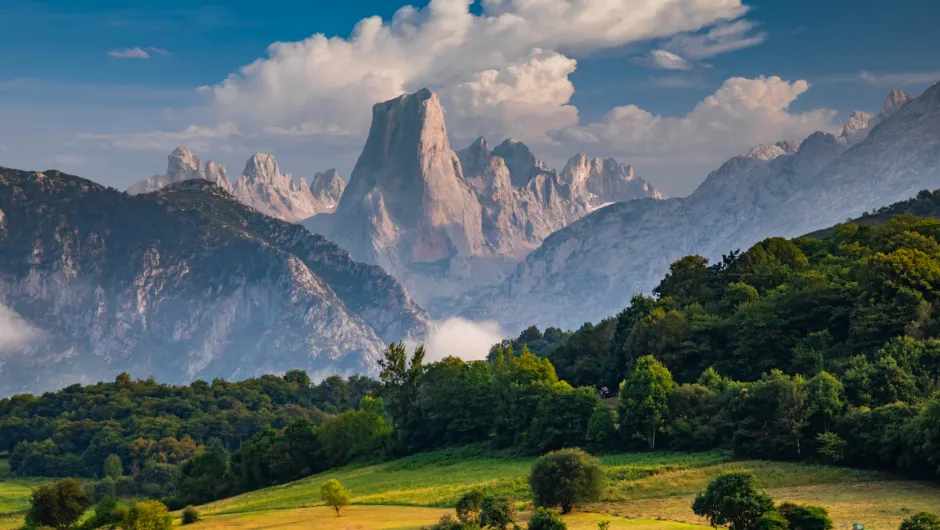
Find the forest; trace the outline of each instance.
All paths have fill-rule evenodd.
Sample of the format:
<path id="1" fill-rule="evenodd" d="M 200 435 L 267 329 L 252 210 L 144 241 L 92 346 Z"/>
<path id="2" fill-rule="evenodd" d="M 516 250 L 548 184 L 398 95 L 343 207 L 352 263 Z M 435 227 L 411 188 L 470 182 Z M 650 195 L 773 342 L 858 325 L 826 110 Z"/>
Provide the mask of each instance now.
<path id="1" fill-rule="evenodd" d="M 940 465 L 940 219 L 897 215 L 878 223 L 845 223 L 821 235 L 793 239 L 769 238 L 743 252 L 733 251 L 716 264 L 694 255 L 675 262 L 651 296 L 635 295 L 618 315 L 571 332 L 530 328 L 516 338 L 494 346 L 487 360 L 425 362 L 423 347 L 410 352 L 400 343 L 386 349 L 378 379 L 331 377 L 315 385 L 301 370 L 239 382 L 217 380 L 176 387 L 119 376 L 115 382 L 72 387 L 39 396 L 19 395 L 0 401 L 0 451 L 10 451 L 10 470 L 18 475 L 84 476 L 91 496 L 131 494 L 156 497 L 177 508 L 288 481 L 351 462 L 393 458 L 445 447 L 478 444 L 497 452 L 537 454 L 576 446 L 597 453 L 631 450 L 671 449 L 680 451 L 725 448 L 738 457 L 835 464 L 882 469 L 917 478 L 937 478 Z M 618 389 L 616 400 L 601 400 L 598 388 Z M 939 195 L 924 192 L 918 199 L 934 201 Z"/>

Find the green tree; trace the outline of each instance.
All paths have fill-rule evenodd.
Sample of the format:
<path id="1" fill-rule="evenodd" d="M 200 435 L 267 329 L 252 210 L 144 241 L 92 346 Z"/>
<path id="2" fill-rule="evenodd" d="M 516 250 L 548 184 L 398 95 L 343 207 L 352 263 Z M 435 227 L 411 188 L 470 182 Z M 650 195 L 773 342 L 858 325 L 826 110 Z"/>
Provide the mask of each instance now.
<path id="1" fill-rule="evenodd" d="M 621 384 L 618 406 L 621 430 L 625 437 L 644 439 L 651 450 L 655 448 L 656 436 L 662 429 L 669 412 L 669 396 L 675 388 L 675 384 L 668 369 L 651 356 L 644 356 L 637 359 L 636 368 L 629 378 Z"/>
<path id="2" fill-rule="evenodd" d="M 598 403 L 594 407 L 588 422 L 587 432 L 585 439 L 592 446 L 603 449 L 609 448 L 614 444 L 616 437 L 615 413 L 611 408 L 602 403 Z"/>
<path id="3" fill-rule="evenodd" d="M 790 530 L 789 522 L 778 510 L 771 510 L 761 516 L 757 521 L 755 525 L 755 530 Z"/>
<path id="4" fill-rule="evenodd" d="M 338 518 L 340 515 L 340 509 L 348 504 L 351 496 L 349 491 L 336 479 L 330 479 L 321 486 L 320 492 L 322 501 L 327 505 L 332 507 L 336 512 Z"/>
<path id="5" fill-rule="evenodd" d="M 504 497 L 499 497 L 485 496 L 481 504 L 480 523 L 482 527 L 498 529 L 504 529 L 511 524 L 515 523 L 517 515 L 516 509 L 513 503 L 508 499 Z"/>
<path id="6" fill-rule="evenodd" d="M 456 513 L 458 518 L 462 523 L 479 525 L 482 506 L 485 496 L 481 490 L 474 489 L 460 497 L 456 505 Z"/>
<path id="7" fill-rule="evenodd" d="M 927 512 L 919 512 L 905 519 L 900 525 L 898 530 L 940 530 L 940 517 L 933 513 Z"/>
<path id="8" fill-rule="evenodd" d="M 759 519 L 769 512 L 774 511 L 774 504 L 772 498 L 765 493 L 757 491 L 754 485 L 754 476 L 749 473 L 730 473 L 718 477 L 709 484 L 705 492 L 697 495 L 692 506 L 694 514 L 707 518 L 713 527 L 727 526 L 732 530 L 751 530 L 755 528 Z"/>
<path id="9" fill-rule="evenodd" d="M 529 519 L 527 526 L 528 530 L 567 530 L 567 526 L 560 516 L 556 512 L 542 507 L 538 507 Z"/>
<path id="10" fill-rule="evenodd" d="M 828 433 L 832 422 L 836 417 L 841 415 L 845 407 L 843 384 L 829 373 L 821 371 L 806 382 L 806 401 L 807 411 L 811 421 L 815 418 L 820 418 L 817 422 L 822 432 Z"/>
<path id="11" fill-rule="evenodd" d="M 606 478 L 598 460 L 580 449 L 563 449 L 544 455 L 537 459 L 532 468 L 529 479 L 529 483 L 536 505 L 543 507 L 561 506 L 562 513 L 569 513 L 575 505 L 593 501 L 599 498 L 604 490 Z"/>
<path id="12" fill-rule="evenodd" d="M 104 465 L 104 472 L 105 476 L 115 479 L 123 476 L 123 465 L 120 458 L 117 454 L 111 454 L 106 459 Z"/>
<path id="13" fill-rule="evenodd" d="M 537 409 L 537 413 L 527 432 L 527 445 L 538 454 L 567 447 L 579 447 L 585 445 L 585 437 L 589 427 L 589 421 L 598 402 L 597 394 L 593 389 L 586 387 L 574 389 L 564 382 L 559 382 L 543 395 Z"/>
<path id="14" fill-rule="evenodd" d="M 89 504 L 87 496 L 80 483 L 73 479 L 65 479 L 53 484 L 41 485 L 32 492 L 30 500 L 30 507 L 26 517 L 27 523 L 36 526 L 47 526 L 59 529 L 64 529 L 68 528 L 80 519 Z"/>
<path id="15" fill-rule="evenodd" d="M 311 381 L 309 375 L 304 370 L 298 369 L 287 370 L 284 376 L 284 380 L 295 385 L 301 389 L 308 389 L 311 385 Z"/>
<path id="16" fill-rule="evenodd" d="M 153 500 L 136 502 L 128 512 L 120 526 L 125 530 L 170 530 L 173 525 L 173 518 L 164 504 L 158 501 Z"/>

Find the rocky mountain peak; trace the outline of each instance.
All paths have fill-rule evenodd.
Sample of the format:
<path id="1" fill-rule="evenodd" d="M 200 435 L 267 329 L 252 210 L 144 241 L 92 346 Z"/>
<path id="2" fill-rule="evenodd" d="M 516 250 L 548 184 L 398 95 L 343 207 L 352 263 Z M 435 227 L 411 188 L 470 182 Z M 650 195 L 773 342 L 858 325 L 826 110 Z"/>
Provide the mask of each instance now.
<path id="1" fill-rule="evenodd" d="M 276 178 L 281 176 L 276 160 L 272 155 L 263 153 L 256 153 L 249 158 L 243 171 L 243 175 L 254 181 L 262 181 L 273 182 Z"/>
<path id="2" fill-rule="evenodd" d="M 333 210 L 339 202 L 346 185 L 342 178 L 339 175 L 336 169 L 330 169 L 326 171 L 317 173 L 316 172 L 310 185 L 310 191 L 317 200 L 330 210 Z"/>
<path id="3" fill-rule="evenodd" d="M 799 149 L 799 144 L 794 141 L 783 141 L 772 144 L 762 144 L 754 147 L 747 152 L 743 157 L 764 160 L 772 160 L 780 156 L 791 154 L 795 152 Z"/>
<path id="4" fill-rule="evenodd" d="M 231 189 L 231 182 L 228 177 L 226 168 L 222 165 L 210 159 L 206 164 L 204 172 L 205 179 L 225 189 Z"/>
<path id="5" fill-rule="evenodd" d="M 201 166 L 201 160 L 185 146 L 177 146 L 168 157 L 168 163 L 167 174 L 194 174 L 199 173 Z"/>
<path id="6" fill-rule="evenodd" d="M 493 149 L 492 154 L 501 158 L 505 161 L 508 168 L 513 185 L 520 188 L 524 187 L 531 177 L 538 172 L 540 168 L 536 159 L 529 148 L 522 142 L 510 138 L 505 140 Z"/>
<path id="7" fill-rule="evenodd" d="M 474 141 L 471 145 L 464 149 L 457 152 L 458 157 L 461 163 L 464 176 L 479 175 L 484 171 L 492 155 L 488 147 L 488 143 L 485 137 L 481 136 Z"/>
<path id="8" fill-rule="evenodd" d="M 901 88 L 895 87 L 891 91 L 887 96 L 882 106 L 880 113 L 883 117 L 893 114 L 908 102 L 915 98 L 909 93 L 905 93 Z"/>

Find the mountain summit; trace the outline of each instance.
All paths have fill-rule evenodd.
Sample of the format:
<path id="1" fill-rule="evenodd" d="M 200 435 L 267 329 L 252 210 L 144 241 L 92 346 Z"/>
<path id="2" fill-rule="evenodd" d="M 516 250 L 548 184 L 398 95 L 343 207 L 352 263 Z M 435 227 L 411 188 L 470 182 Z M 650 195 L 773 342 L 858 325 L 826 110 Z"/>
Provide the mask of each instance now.
<path id="1" fill-rule="evenodd" d="M 303 223 L 314 232 L 323 234 L 348 249 L 355 258 L 380 265 L 405 283 L 412 295 L 435 314 L 467 292 L 500 281 L 526 253 L 537 247 L 544 238 L 604 203 L 646 197 L 662 197 L 650 185 L 632 174 L 632 169 L 612 160 L 596 163 L 593 170 L 568 169 L 560 175 L 537 160 L 525 144 L 509 138 L 490 150 L 484 137 L 457 153 L 450 146 L 441 102 L 431 90 L 425 89 L 374 105 L 370 134 L 334 214 L 317 215 Z"/>

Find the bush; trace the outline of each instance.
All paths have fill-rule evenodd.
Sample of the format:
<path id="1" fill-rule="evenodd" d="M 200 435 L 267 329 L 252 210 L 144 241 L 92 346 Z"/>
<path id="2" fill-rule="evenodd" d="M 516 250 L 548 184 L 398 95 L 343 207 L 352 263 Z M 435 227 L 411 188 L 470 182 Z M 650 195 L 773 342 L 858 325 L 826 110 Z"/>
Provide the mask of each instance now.
<path id="1" fill-rule="evenodd" d="M 832 530 L 833 524 L 826 509 L 818 506 L 806 505 L 797 505 L 790 503 L 782 503 L 779 508 L 780 513 L 785 517 L 791 530 Z"/>
<path id="2" fill-rule="evenodd" d="M 604 449 L 610 448 L 616 438 L 615 414 L 613 410 L 604 404 L 598 404 L 595 407 L 589 419 L 586 436 L 586 440 L 591 446 Z"/>
<path id="3" fill-rule="evenodd" d="M 90 502 L 99 502 L 107 496 L 115 496 L 116 492 L 115 481 L 109 477 L 101 480 L 87 483 L 84 488 Z"/>
<path id="4" fill-rule="evenodd" d="M 847 442 L 834 433 L 829 433 L 817 434 L 816 441 L 816 451 L 822 463 L 829 464 L 836 464 L 840 462 L 844 459 L 845 450 L 847 446 Z"/>
<path id="5" fill-rule="evenodd" d="M 756 523 L 755 530 L 789 530 L 790 526 L 788 521 L 777 509 L 766 513 L 759 518 Z"/>
<path id="6" fill-rule="evenodd" d="M 920 512 L 904 520 L 900 525 L 899 530 L 940 530 L 940 518 L 935 514 L 928 512 Z"/>
<path id="7" fill-rule="evenodd" d="M 567 530 L 566 524 L 556 512 L 539 507 L 533 514 L 528 521 L 528 530 Z"/>
<path id="8" fill-rule="evenodd" d="M 182 513 L 182 525 L 191 524 L 200 521 L 200 515 L 197 509 L 192 506 L 187 506 Z"/>
<path id="9" fill-rule="evenodd" d="M 563 513 L 569 513 L 575 505 L 599 499 L 605 487 L 605 475 L 598 460 L 579 449 L 564 449 L 543 455 L 534 464 L 529 478 L 529 482 L 534 498 L 535 504 L 540 507 L 549 507 L 560 506 Z"/>
<path id="10" fill-rule="evenodd" d="M 172 522 L 173 518 L 165 505 L 158 501 L 142 501 L 134 504 L 128 512 L 121 525 L 124 530 L 170 530 L 172 527 Z"/>
<path id="11" fill-rule="evenodd" d="M 479 526 L 475 524 L 469 524 L 461 521 L 448 514 L 443 516 L 442 516 L 438 523 L 427 528 L 424 530 L 480 530 Z"/>

